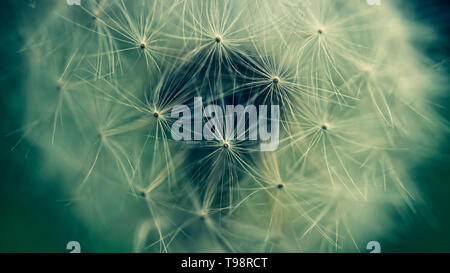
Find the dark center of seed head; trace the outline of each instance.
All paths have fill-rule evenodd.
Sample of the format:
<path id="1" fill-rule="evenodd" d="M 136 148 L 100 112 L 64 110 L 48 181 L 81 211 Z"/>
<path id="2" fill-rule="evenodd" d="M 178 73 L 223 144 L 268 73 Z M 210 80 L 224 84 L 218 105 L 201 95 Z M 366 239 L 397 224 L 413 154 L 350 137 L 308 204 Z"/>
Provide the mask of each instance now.
<path id="1" fill-rule="evenodd" d="M 156 112 L 154 112 L 153 116 L 156 118 L 160 117 L 158 116 L 160 115 Z"/>
<path id="2" fill-rule="evenodd" d="M 95 20 L 98 18 L 100 13 L 98 12 L 100 11 L 94 11 L 92 15 L 92 19 Z"/>
<path id="3" fill-rule="evenodd" d="M 227 149 L 229 148 L 229 144 L 228 143 L 224 143 L 223 146 L 226 150 Z"/>
<path id="4" fill-rule="evenodd" d="M 276 76 L 272 79 L 272 81 L 274 84 L 278 84 L 280 82 L 280 78 Z"/>
<path id="5" fill-rule="evenodd" d="M 208 217 L 206 212 L 202 211 L 199 213 L 199 215 L 200 219 L 204 221 L 204 220 L 208 219 L 206 218 Z"/>
<path id="6" fill-rule="evenodd" d="M 322 29 L 318 29 L 317 33 L 320 35 L 323 34 L 323 30 Z"/>
<path id="7" fill-rule="evenodd" d="M 56 84 L 56 87 L 58 91 L 61 91 L 62 90 L 64 86 L 64 82 L 62 80 L 58 80 Z"/>
<path id="8" fill-rule="evenodd" d="M 147 194 L 146 193 L 145 191 L 139 191 L 138 194 L 140 197 L 145 198 Z"/>
<path id="9" fill-rule="evenodd" d="M 284 188 L 284 185 L 280 183 L 280 184 L 277 185 L 277 188 L 280 189 Z"/>
<path id="10" fill-rule="evenodd" d="M 141 49 L 145 49 L 146 48 L 146 44 L 145 43 L 141 43 L 140 46 Z"/>
<path id="11" fill-rule="evenodd" d="M 222 41 L 222 37 L 220 35 L 216 35 L 215 38 L 216 43 L 220 43 Z"/>
<path id="12" fill-rule="evenodd" d="M 321 129 L 326 130 L 328 129 L 327 125 L 325 124 L 324 123 L 321 127 Z"/>

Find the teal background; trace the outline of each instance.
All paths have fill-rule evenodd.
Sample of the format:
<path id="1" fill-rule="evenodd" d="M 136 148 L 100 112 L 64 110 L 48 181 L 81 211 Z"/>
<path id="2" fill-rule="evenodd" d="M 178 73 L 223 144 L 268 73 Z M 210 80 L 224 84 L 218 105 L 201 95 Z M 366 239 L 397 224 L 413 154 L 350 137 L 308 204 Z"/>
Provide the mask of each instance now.
<path id="1" fill-rule="evenodd" d="M 1 115 L 0 128 L 0 252 L 68 252 L 65 248 L 68 241 L 75 240 L 81 242 L 82 252 L 127 252 L 131 250 L 131 242 L 125 243 L 114 236 L 114 231 L 102 229 L 94 230 L 85 227 L 63 200 L 69 198 L 58 186 L 58 177 L 47 177 L 41 171 L 40 151 L 24 139 L 16 149 L 11 150 L 20 138 L 20 133 L 10 133 L 22 127 L 24 94 L 22 90 L 26 73 L 23 56 L 18 52 L 25 42 L 20 35 L 20 27 L 23 22 L 35 22 L 38 28 L 39 16 L 45 15 L 45 6 L 57 0 L 28 1 L 24 0 L 3 0 L 0 4 L 0 95 L 0 111 Z M 395 234 L 388 234 L 383 238 L 373 238 L 381 242 L 382 252 L 450 252 L 450 143 L 447 138 L 436 155 L 426 160 L 414 169 L 412 175 L 429 204 L 434 220 L 433 222 L 418 213 L 402 230 Z M 406 1 L 416 13 L 416 20 L 429 24 L 436 28 L 443 39 L 438 43 L 416 45 L 426 52 L 429 57 L 442 64 L 447 73 L 450 53 L 449 28 L 450 9 L 449 4 L 442 1 Z M 435 102 L 443 107 L 439 110 L 448 122 L 449 112 L 449 100 L 448 96 Z M 35 8 L 30 7 L 33 2 L 39 3 Z M 399 214 L 398 221 L 404 221 Z M 449 128 L 442 128 L 448 133 Z"/>

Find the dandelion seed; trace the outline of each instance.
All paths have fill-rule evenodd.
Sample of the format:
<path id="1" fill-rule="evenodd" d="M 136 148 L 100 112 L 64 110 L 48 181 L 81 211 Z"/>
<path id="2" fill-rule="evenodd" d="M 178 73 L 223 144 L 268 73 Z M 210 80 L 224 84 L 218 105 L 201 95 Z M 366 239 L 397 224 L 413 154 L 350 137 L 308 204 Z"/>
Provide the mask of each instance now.
<path id="1" fill-rule="evenodd" d="M 207 212 L 205 210 L 201 210 L 198 214 L 200 218 L 202 221 L 206 221 L 208 216 L 207 217 Z"/>
<path id="2" fill-rule="evenodd" d="M 58 80 L 56 86 L 57 84 L 57 89 L 58 91 L 62 91 L 64 87 L 64 82 L 60 79 Z"/>
<path id="3" fill-rule="evenodd" d="M 275 84 L 278 84 L 280 82 L 280 78 L 276 76 L 272 78 L 272 82 Z"/>
<path id="4" fill-rule="evenodd" d="M 101 130 L 99 130 L 98 133 L 98 138 L 103 141 L 105 139 L 105 135 L 103 131 Z"/>
<path id="5" fill-rule="evenodd" d="M 140 191 L 138 191 L 138 195 L 143 198 L 146 198 L 147 196 L 147 192 L 142 190 Z"/>
<path id="6" fill-rule="evenodd" d="M 92 14 L 92 18 L 93 20 L 97 20 L 98 19 L 100 15 L 100 11 L 99 10 L 95 10 Z"/>

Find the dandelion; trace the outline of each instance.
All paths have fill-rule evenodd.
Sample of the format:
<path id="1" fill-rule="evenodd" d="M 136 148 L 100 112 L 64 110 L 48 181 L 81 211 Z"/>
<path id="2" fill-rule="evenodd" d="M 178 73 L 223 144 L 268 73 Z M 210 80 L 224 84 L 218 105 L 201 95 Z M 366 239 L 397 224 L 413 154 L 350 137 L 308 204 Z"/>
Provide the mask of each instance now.
<path id="1" fill-rule="evenodd" d="M 86 1 L 78 8 L 57 3 L 39 28 L 24 25 L 25 43 L 20 51 L 28 61 L 26 86 L 27 102 L 23 108 L 26 124 L 21 131 L 25 137 L 41 148 L 48 174 L 61 174 L 61 184 L 72 196 L 71 203 L 88 226 L 97 227 L 101 224 L 124 233 L 136 252 L 226 251 L 231 252 L 334 252 L 365 251 L 365 244 L 376 235 L 384 235 L 402 226 L 391 219 L 393 207 L 405 215 L 418 210 L 425 204 L 416 184 L 408 174 L 413 166 L 431 153 L 448 128 L 430 101 L 444 90 L 440 73 L 428 65 L 411 41 L 419 27 L 404 19 L 397 7 L 389 3 L 373 9 L 363 1 L 296 0 L 278 1 L 261 0 L 163 1 Z M 231 125 L 215 116 L 235 121 L 235 113 L 227 114 L 227 107 L 260 110 L 254 105 L 280 107 L 279 145 L 272 152 L 259 149 L 264 140 L 245 138 L 266 122 L 277 120 L 273 117 L 252 119 L 245 112 L 236 122 L 247 125 L 240 133 L 230 134 Z M 183 111 L 174 111 L 181 105 L 195 114 L 182 120 L 195 123 L 192 127 L 179 127 L 178 134 L 171 130 L 182 117 Z M 420 33 L 425 39 L 431 30 L 422 27 Z M 200 96 L 206 106 L 195 104 Z M 200 114 L 197 127 L 195 115 L 198 110 Z"/>

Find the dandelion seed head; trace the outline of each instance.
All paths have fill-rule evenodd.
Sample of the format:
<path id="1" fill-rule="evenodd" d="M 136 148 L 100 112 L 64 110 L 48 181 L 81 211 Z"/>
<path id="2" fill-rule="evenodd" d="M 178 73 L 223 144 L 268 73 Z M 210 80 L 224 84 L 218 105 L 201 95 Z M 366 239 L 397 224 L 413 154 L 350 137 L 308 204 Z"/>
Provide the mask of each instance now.
<path id="1" fill-rule="evenodd" d="M 218 34 L 216 34 L 216 36 L 214 38 L 215 42 L 218 43 L 222 42 L 223 38 L 222 35 Z"/>
<path id="2" fill-rule="evenodd" d="M 26 43 L 24 51 L 29 73 L 25 90 L 27 97 L 24 135 L 43 151 L 49 174 L 62 173 L 61 183 L 73 194 L 82 218 L 97 229 L 99 219 L 120 229 L 129 230 L 139 223 L 134 240 L 138 251 L 178 252 L 216 250 L 225 252 L 358 251 L 360 243 L 373 234 L 388 234 L 397 227 L 391 216 L 393 206 L 402 208 L 400 213 L 417 209 L 420 192 L 409 175 L 413 162 L 418 165 L 426 154 L 431 155 L 448 126 L 436 112 L 432 99 L 445 91 L 442 78 L 433 65 L 423 65 L 424 58 L 411 41 L 419 35 L 429 38 L 431 32 L 404 19 L 397 7 L 386 2 L 381 9 L 368 7 L 364 1 L 295 0 L 274 2 L 270 0 L 252 1 L 230 0 L 188 1 L 87 1 L 84 16 L 71 12 L 64 3 L 52 7 L 57 15 L 42 19 L 42 27 L 28 26 L 24 29 Z M 175 105 L 186 105 L 191 112 L 190 120 L 194 119 L 193 97 L 203 97 L 203 105 L 280 105 L 279 148 L 271 153 L 258 150 L 261 140 L 234 139 L 214 127 L 213 140 L 177 141 L 171 138 L 171 126 L 176 120 L 170 114 Z M 374 218 L 381 224 L 371 227 Z M 195 247 L 185 242 L 196 240 Z M 116 221 L 128 217 L 131 221 Z"/>

